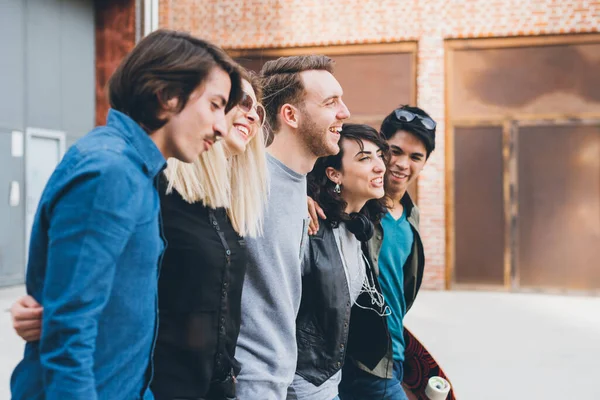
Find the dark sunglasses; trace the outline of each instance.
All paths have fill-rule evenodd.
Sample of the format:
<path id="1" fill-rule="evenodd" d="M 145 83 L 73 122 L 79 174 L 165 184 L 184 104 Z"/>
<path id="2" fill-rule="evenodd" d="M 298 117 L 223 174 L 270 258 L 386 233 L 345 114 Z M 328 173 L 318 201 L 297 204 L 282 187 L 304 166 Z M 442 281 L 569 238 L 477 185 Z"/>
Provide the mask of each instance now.
<path id="1" fill-rule="evenodd" d="M 417 118 L 419 119 L 421 123 L 426 129 L 431 130 L 435 129 L 437 124 L 433 119 L 416 114 L 407 110 L 400 109 L 396 109 L 394 112 L 397 119 L 400 121 L 410 122 Z"/>
<path id="2" fill-rule="evenodd" d="M 260 126 L 264 125 L 265 117 L 265 110 L 263 106 L 259 103 L 254 101 L 254 100 L 247 92 L 243 92 L 242 98 L 238 104 L 238 106 L 244 113 L 248 113 L 253 109 L 255 109 L 260 121 Z"/>

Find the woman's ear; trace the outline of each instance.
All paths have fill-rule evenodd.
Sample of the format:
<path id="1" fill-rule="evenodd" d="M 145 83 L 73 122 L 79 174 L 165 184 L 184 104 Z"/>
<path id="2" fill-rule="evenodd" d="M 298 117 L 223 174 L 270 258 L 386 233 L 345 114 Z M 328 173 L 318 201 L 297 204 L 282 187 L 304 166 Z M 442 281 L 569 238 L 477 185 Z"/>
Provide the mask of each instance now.
<path id="1" fill-rule="evenodd" d="M 341 173 L 337 170 L 332 167 L 328 167 L 325 172 L 328 179 L 332 181 L 334 183 L 342 185 L 341 184 Z"/>

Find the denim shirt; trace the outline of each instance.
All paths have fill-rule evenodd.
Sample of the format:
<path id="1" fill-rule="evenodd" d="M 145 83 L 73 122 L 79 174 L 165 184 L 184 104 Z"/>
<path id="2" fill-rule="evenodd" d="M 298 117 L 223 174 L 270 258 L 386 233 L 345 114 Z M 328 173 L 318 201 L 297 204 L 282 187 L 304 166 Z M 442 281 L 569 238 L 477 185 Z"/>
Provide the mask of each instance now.
<path id="1" fill-rule="evenodd" d="M 11 379 L 12 399 L 69 399 L 94 400 L 99 399 L 124 400 L 153 398 L 149 388 L 151 356 L 156 336 L 158 266 L 164 246 L 159 227 L 159 197 L 153 181 L 165 166 L 165 160 L 155 144 L 141 127 L 124 114 L 111 109 L 106 125 L 95 129 L 71 147 L 50 178 L 41 197 L 32 228 L 26 283 L 27 291 L 44 307 L 40 342 L 27 343 L 23 359 L 16 368 Z"/>

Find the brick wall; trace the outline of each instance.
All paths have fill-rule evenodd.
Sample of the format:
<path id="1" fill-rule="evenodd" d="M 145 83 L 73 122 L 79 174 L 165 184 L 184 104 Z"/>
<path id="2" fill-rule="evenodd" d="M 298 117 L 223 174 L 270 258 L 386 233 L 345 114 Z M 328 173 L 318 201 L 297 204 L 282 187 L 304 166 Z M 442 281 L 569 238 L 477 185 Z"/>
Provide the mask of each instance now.
<path id="1" fill-rule="evenodd" d="M 296 0 L 160 0 L 160 26 L 187 31 L 215 42 L 226 48 L 235 49 L 391 42 L 410 40 L 418 40 L 418 105 L 428 111 L 438 122 L 437 148 L 422 173 L 419 183 L 419 204 L 422 212 L 421 229 L 426 249 L 427 261 L 424 287 L 438 289 L 446 287 L 445 268 L 446 222 L 445 211 L 445 93 L 444 70 L 444 39 L 540 35 L 596 32 L 600 31 L 600 1 L 586 0 Z"/>
<path id="2" fill-rule="evenodd" d="M 107 87 L 109 79 L 127 53 L 131 51 L 135 44 L 135 0 L 116 0 L 114 1 L 95 1 L 95 26 L 96 68 L 96 114 L 95 125 L 105 125 L 109 107 Z"/>

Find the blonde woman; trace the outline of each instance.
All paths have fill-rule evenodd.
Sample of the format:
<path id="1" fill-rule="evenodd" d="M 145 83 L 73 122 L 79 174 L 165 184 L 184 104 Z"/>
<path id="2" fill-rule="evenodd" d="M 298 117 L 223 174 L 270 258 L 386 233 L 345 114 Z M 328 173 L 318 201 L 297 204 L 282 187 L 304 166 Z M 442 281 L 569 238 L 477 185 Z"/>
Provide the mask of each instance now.
<path id="1" fill-rule="evenodd" d="M 211 208 L 223 207 L 227 209 L 227 214 L 235 230 L 243 237 L 258 237 L 262 232 L 263 213 L 268 189 L 265 142 L 266 138 L 262 128 L 265 120 L 265 110 L 258 100 L 262 93 L 258 76 L 246 71 L 246 75 L 242 80 L 243 95 L 239 104 L 225 116 L 230 127 L 230 133 L 223 141 L 217 144 L 209 151 L 202 154 L 197 161 L 192 164 L 182 163 L 175 159 L 169 159 L 166 173 L 169 184 L 167 191 L 171 192 L 174 188 L 188 203 L 201 202 Z"/>
<path id="2" fill-rule="evenodd" d="M 161 203 L 162 233 L 167 245 L 162 262 L 159 283 L 159 322 L 153 360 L 152 392 L 157 400 L 190 399 L 220 400 L 235 399 L 235 377 L 239 371 L 239 365 L 235 358 L 235 351 L 240 324 L 241 295 L 246 266 L 246 252 L 244 238 L 262 234 L 263 211 L 267 196 L 267 173 L 264 136 L 262 129 L 265 113 L 259 102 L 260 90 L 256 78 L 246 75 L 242 82 L 243 95 L 241 101 L 226 116 L 231 128 L 227 139 L 217 143 L 193 163 L 187 164 L 171 159 L 165 173 L 158 182 Z M 28 309 L 31 316 L 36 308 L 32 298 L 24 297 L 13 308 L 13 316 L 18 334 L 27 340 L 39 340 L 39 329 L 33 331 L 31 322 L 35 317 L 23 317 Z M 133 346 L 128 350 L 133 353 L 142 350 Z M 29 329 L 18 329 L 24 325 Z"/>
<path id="3" fill-rule="evenodd" d="M 226 115 L 231 127 L 229 137 L 190 165 L 172 159 L 159 186 L 164 234 L 167 244 L 159 280 L 159 327 L 154 356 L 154 377 L 151 387 L 157 400 L 187 399 L 223 400 L 236 398 L 234 378 L 240 370 L 234 356 L 239 331 L 242 286 L 246 269 L 246 251 L 243 237 L 260 235 L 262 228 L 262 213 L 267 194 L 265 145 L 261 127 L 264 120 L 264 110 L 257 100 L 258 84 L 251 85 L 249 75 L 242 83 L 243 94 L 241 102 Z"/>

